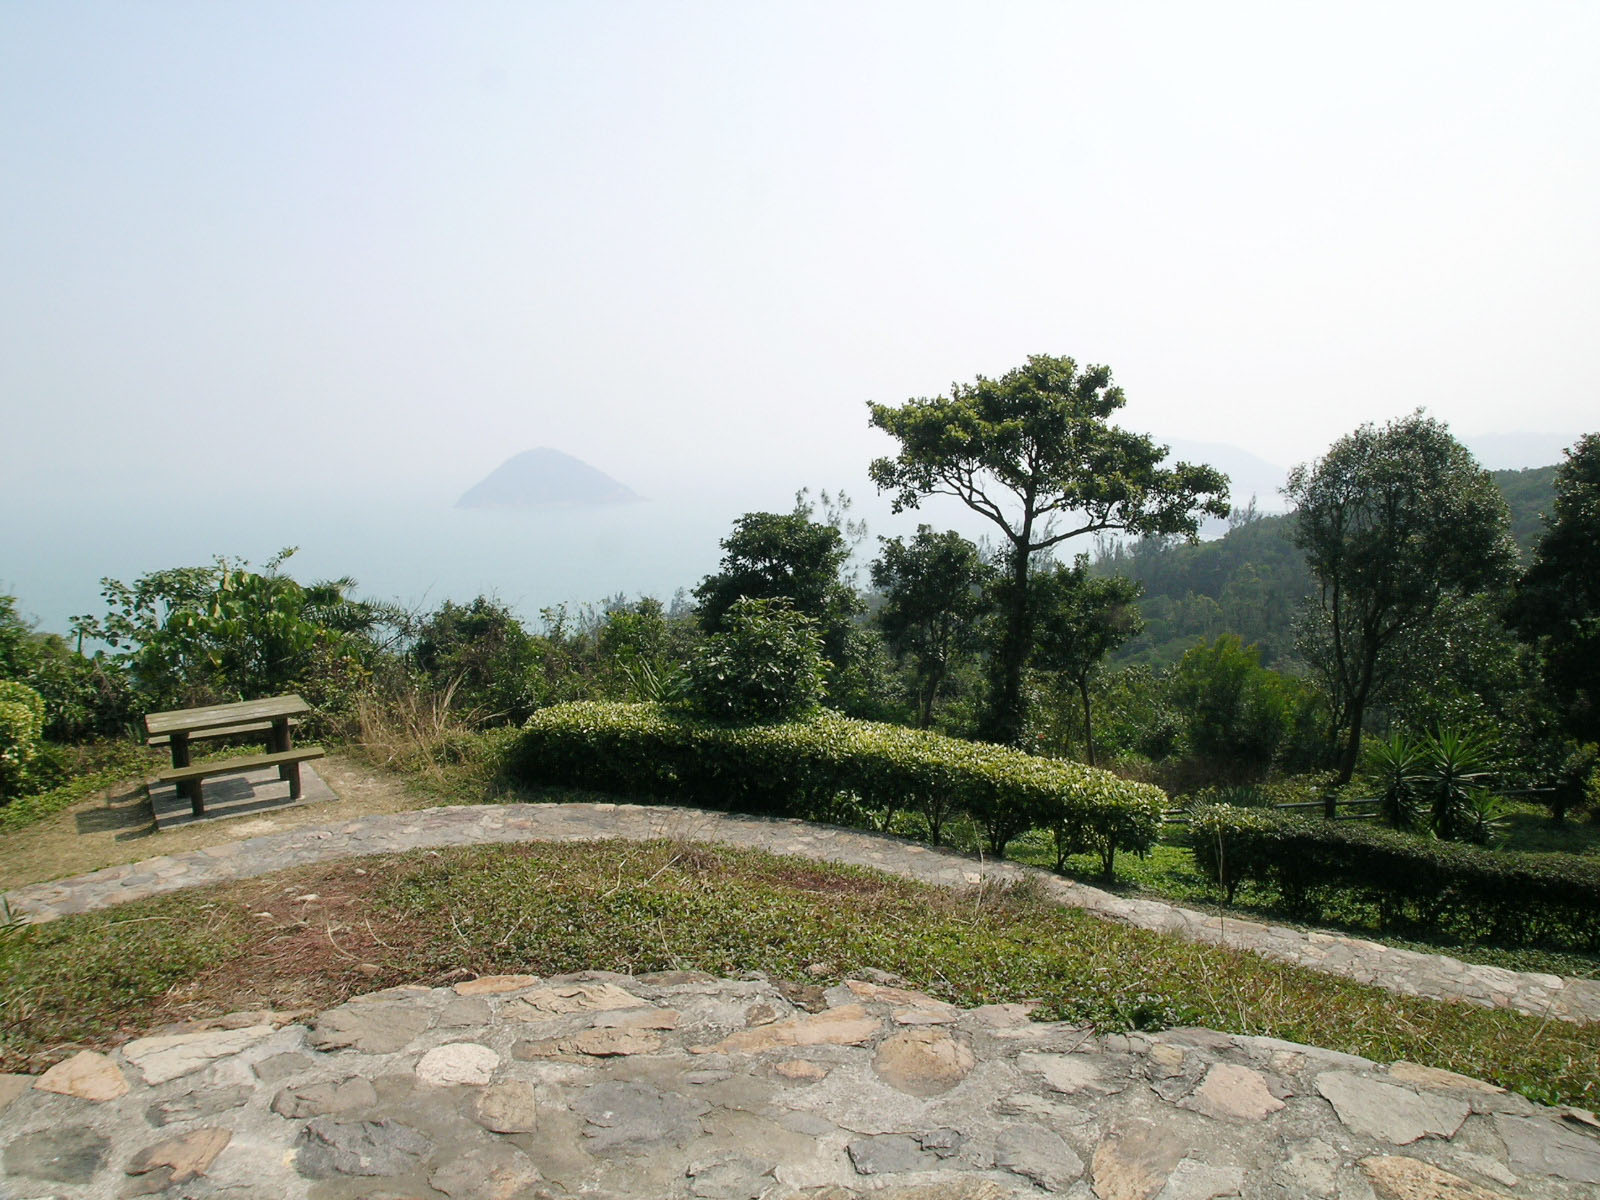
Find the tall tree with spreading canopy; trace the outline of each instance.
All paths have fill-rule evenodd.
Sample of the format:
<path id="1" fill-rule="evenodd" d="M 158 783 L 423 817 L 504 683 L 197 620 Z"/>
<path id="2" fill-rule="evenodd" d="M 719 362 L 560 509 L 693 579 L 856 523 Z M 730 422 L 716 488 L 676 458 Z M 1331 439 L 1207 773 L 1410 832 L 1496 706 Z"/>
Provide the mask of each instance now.
<path id="1" fill-rule="evenodd" d="M 1568 731 L 1582 742 L 1600 742 L 1600 434 L 1587 434 L 1572 447 L 1556 473 L 1554 505 L 1528 571 L 1519 582 L 1509 618 L 1518 631 L 1537 645 L 1547 683 L 1565 708 Z"/>
<path id="2" fill-rule="evenodd" d="M 1318 586 L 1303 629 L 1302 648 L 1322 679 L 1330 703 L 1333 736 L 1341 745 L 1337 780 L 1348 783 L 1358 762 L 1365 715 L 1374 695 L 1401 664 L 1395 652 L 1407 637 L 1426 626 L 1446 596 L 1464 597 L 1508 582 L 1515 560 L 1506 502 L 1490 476 L 1444 426 L 1418 411 L 1378 428 L 1368 423 L 1334 444 L 1322 460 L 1293 469 L 1284 490 L 1295 506 L 1295 542 L 1304 552 Z"/>
<path id="3" fill-rule="evenodd" d="M 1168 449 L 1148 437 L 1111 426 L 1108 418 L 1126 402 L 1106 366 L 1079 367 L 1072 358 L 1036 355 L 996 380 L 980 376 L 971 384 L 952 384 L 948 396 L 911 399 L 899 407 L 870 403 L 870 423 L 901 443 L 898 455 L 874 460 L 869 473 L 880 490 L 893 494 L 895 512 L 917 507 L 926 495 L 951 495 L 996 525 L 1006 539 L 1006 587 L 998 644 L 991 663 L 993 679 L 983 733 L 992 740 L 1015 744 L 1022 740 L 1027 716 L 1022 674 L 1033 649 L 1031 567 L 1035 556 L 1073 538 L 1110 531 L 1195 537 L 1201 515 L 1227 516 L 1227 478 L 1212 467 L 1182 463 L 1163 468 Z"/>
<path id="4" fill-rule="evenodd" d="M 935 703 L 957 657 L 973 649 L 978 639 L 978 623 L 982 608 L 982 586 L 990 573 L 977 547 L 954 531 L 938 533 L 924 523 L 909 544 L 901 539 L 880 539 L 881 555 L 871 566 L 871 583 L 882 592 L 885 600 L 875 616 L 895 654 L 911 658 L 919 728 L 931 726 Z"/>
<path id="5" fill-rule="evenodd" d="M 1039 574 L 1033 582 L 1039 596 L 1034 664 L 1040 669 L 1053 672 L 1077 689 L 1083 713 L 1085 751 L 1089 765 L 1096 765 L 1090 686 L 1106 655 L 1142 630 L 1143 622 L 1136 604 L 1142 587 L 1125 576 L 1091 577 L 1088 556 L 1080 553 L 1070 569 L 1060 565 Z"/>

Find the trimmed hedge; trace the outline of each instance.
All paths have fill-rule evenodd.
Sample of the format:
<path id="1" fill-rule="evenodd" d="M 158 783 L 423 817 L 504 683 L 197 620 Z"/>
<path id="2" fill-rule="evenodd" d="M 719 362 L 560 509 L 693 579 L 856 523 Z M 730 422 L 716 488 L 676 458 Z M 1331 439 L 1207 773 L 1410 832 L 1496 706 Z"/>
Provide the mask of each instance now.
<path id="1" fill-rule="evenodd" d="M 1193 809 L 1190 830 L 1195 859 L 1203 873 L 1224 889 L 1230 903 L 1239 884 L 1246 882 L 1272 889 L 1291 910 L 1316 916 L 1320 894 L 1330 887 L 1349 891 L 1374 904 L 1385 926 L 1398 918 L 1463 939 L 1576 946 L 1590 951 L 1600 950 L 1600 860 L 1567 854 L 1496 851 L 1462 843 L 1427 839 L 1372 826 L 1332 822 L 1222 804 Z"/>
<path id="2" fill-rule="evenodd" d="M 654 705 L 583 702 L 547 708 L 530 718 L 506 765 L 513 779 L 674 798 L 702 807 L 811 818 L 828 815 L 838 793 L 852 793 L 864 805 L 881 810 L 911 809 L 924 815 L 936 842 L 943 824 L 956 812 L 967 812 L 982 829 L 991 852 L 1000 856 L 1013 838 L 1032 828 L 1051 828 L 1081 851 L 1097 853 L 1109 873 L 1118 850 L 1144 854 L 1158 837 L 1166 797 L 1161 790 L 1076 763 L 1030 756 L 1015 750 L 892 725 L 860 721 L 824 711 L 803 722 L 729 727 Z"/>

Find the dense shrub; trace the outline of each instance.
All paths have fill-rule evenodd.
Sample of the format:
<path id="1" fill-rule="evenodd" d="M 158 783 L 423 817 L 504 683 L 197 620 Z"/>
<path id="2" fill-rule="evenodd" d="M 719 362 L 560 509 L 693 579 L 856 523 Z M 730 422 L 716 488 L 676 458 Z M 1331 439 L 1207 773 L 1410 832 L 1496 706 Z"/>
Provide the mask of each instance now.
<path id="1" fill-rule="evenodd" d="M 125 670 L 101 653 L 89 658 L 73 649 L 61 636 L 37 632 L 18 612 L 14 598 L 0 594 L 0 679 L 25 684 L 39 694 L 44 704 L 44 738 L 58 742 L 74 742 L 93 737 L 119 735 L 135 718 L 132 688 Z"/>
<path id="2" fill-rule="evenodd" d="M 1376 906 L 1382 922 L 1404 921 L 1469 940 L 1556 944 L 1600 950 L 1600 861 L 1568 854 L 1495 851 L 1458 843 L 1419 838 L 1385 829 L 1220 805 L 1194 809 L 1191 826 L 1195 858 L 1202 871 L 1231 897 L 1242 882 L 1273 889 L 1288 908 L 1314 916 L 1319 896 L 1329 889 L 1352 892 Z"/>
<path id="3" fill-rule="evenodd" d="M 1305 683 L 1262 666 L 1259 646 L 1245 646 L 1236 634 L 1224 634 L 1211 641 L 1203 641 L 1188 651 L 1173 670 L 1170 687 L 1173 704 L 1186 716 L 1186 739 L 1190 752 L 1246 778 L 1261 778 L 1281 758 L 1296 760 L 1294 765 L 1304 765 L 1305 755 L 1295 748 L 1305 741 L 1304 730 L 1317 725 L 1317 697 Z"/>
<path id="4" fill-rule="evenodd" d="M 824 678 L 829 665 L 822 655 L 822 639 L 817 621 L 791 607 L 786 600 L 740 597 L 721 615 L 719 631 L 710 635 L 688 665 L 691 701 L 700 712 L 714 719 L 732 722 L 779 720 L 808 716 L 817 708 L 824 691 Z"/>
<path id="5" fill-rule="evenodd" d="M 540 706 L 542 676 L 540 656 L 535 640 L 506 605 L 481 595 L 465 606 L 447 601 L 423 622 L 411 651 L 414 661 L 432 689 L 450 697 L 451 704 L 475 724 L 520 723 Z"/>
<path id="6" fill-rule="evenodd" d="M 45 715 L 44 701 L 35 690 L 19 682 L 0 680 L 0 800 L 19 794 L 28 785 L 33 764 L 39 753 Z"/>
<path id="7" fill-rule="evenodd" d="M 578 703 L 545 710 L 531 718 L 507 766 L 513 778 L 636 794 L 667 796 L 710 807 L 805 817 L 825 816 L 839 793 L 851 793 L 869 808 L 914 809 L 926 817 L 934 837 L 954 812 L 967 812 L 979 825 L 992 852 L 999 855 L 1018 834 L 1035 827 L 1059 828 L 1077 850 L 1098 853 L 1108 870 L 1118 850 L 1144 853 L 1157 837 L 1165 798 L 1161 790 L 1072 762 L 1032 757 L 1015 750 L 897 726 L 871 723 L 822 712 L 803 722 L 728 727 L 652 705 Z"/>

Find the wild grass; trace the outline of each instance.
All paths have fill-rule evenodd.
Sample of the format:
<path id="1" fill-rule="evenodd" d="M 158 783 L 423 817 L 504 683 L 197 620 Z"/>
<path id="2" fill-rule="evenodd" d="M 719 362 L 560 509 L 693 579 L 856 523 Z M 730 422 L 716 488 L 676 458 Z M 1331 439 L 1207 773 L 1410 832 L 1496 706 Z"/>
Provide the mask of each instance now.
<path id="1" fill-rule="evenodd" d="M 885 875 L 721 847 L 662 841 L 480 847 L 343 862 L 122 907 L 32 928 L 0 972 L 3 1069 L 36 1068 L 83 1045 L 103 1045 L 176 1019 L 255 1007 L 326 1006 L 353 994 L 403 982 L 439 982 L 470 973 L 696 969 L 724 976 L 759 970 L 777 978 L 837 981 L 877 967 L 957 1004 L 1035 1000 L 1046 1016 L 1091 1022 L 1103 1030 L 1191 1023 L 1309 1043 L 1385 1061 L 1402 1058 L 1485 1078 L 1545 1102 L 1600 1104 L 1600 1026 L 1580 1027 L 1471 1006 L 1407 998 L 1234 951 L 1126 928 L 1048 904 L 1025 888 L 949 892 Z"/>
<path id="2" fill-rule="evenodd" d="M 349 748 L 371 765 L 397 772 L 447 803 L 482 803 L 496 790 L 503 753 L 518 732 L 510 727 L 481 731 L 476 714 L 456 706 L 457 679 L 438 690 L 428 690 L 409 680 L 378 694 L 363 694 L 356 709 L 354 742 Z"/>

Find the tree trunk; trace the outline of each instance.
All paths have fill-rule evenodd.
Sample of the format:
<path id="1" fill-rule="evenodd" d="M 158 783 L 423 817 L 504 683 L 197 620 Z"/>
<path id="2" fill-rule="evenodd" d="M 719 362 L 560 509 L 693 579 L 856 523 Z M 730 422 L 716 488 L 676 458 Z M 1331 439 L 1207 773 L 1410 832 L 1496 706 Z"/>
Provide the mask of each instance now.
<path id="1" fill-rule="evenodd" d="M 1349 726 L 1344 746 L 1340 756 L 1336 786 L 1342 786 L 1351 781 L 1359 756 L 1366 700 L 1364 696 L 1353 700 L 1350 706 L 1349 715 Z"/>
<path id="2" fill-rule="evenodd" d="M 933 710 L 939 688 L 942 684 L 945 673 L 942 669 L 929 672 L 929 677 L 921 698 L 921 711 L 919 717 L 919 728 L 926 730 L 931 726 Z"/>
<path id="3" fill-rule="evenodd" d="M 1028 575 L 1029 555 L 1025 546 L 1014 543 L 1011 552 L 1011 584 L 1006 597 L 1006 609 L 1000 643 L 996 651 L 993 668 L 994 685 L 989 701 L 984 730 L 986 740 L 1008 745 L 1017 745 L 1022 739 L 1026 717 L 1022 692 L 1023 671 L 1031 649 L 1028 596 Z"/>
<path id="4" fill-rule="evenodd" d="M 1085 746 L 1088 765 L 1095 766 L 1096 762 L 1091 715 L 1091 704 L 1087 677 L 1081 677 L 1078 682 L 1083 711 L 1085 739 Z"/>

